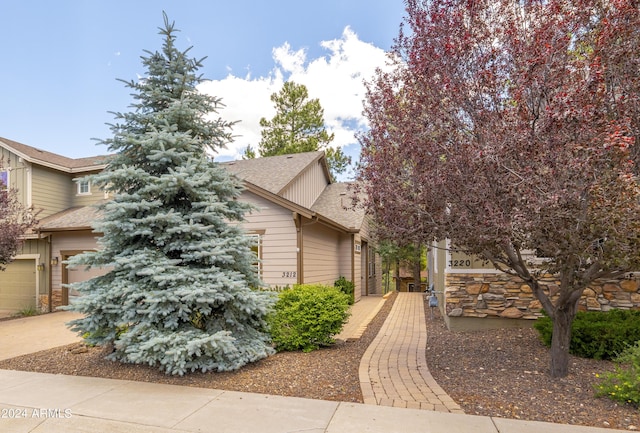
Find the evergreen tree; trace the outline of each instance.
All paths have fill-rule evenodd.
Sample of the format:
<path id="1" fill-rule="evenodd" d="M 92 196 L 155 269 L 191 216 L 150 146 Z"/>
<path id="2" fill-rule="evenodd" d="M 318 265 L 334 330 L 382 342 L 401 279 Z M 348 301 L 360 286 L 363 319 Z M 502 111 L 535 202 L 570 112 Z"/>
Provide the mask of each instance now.
<path id="1" fill-rule="evenodd" d="M 259 144 L 259 152 L 261 156 L 269 156 L 325 150 L 327 156 L 327 161 L 333 177 L 346 171 L 351 161 L 349 157 L 344 154 L 340 148 L 333 148 L 328 145 L 334 140 L 334 134 L 329 134 L 324 126 L 323 110 L 318 99 L 308 100 L 308 91 L 306 86 L 287 81 L 280 92 L 271 95 L 271 100 L 274 104 L 277 113 L 270 121 L 265 118 L 260 118 L 260 125 L 263 129 L 262 138 Z M 253 150 L 249 148 L 245 153 L 245 158 L 252 158 Z"/>
<path id="2" fill-rule="evenodd" d="M 230 123 L 220 120 L 207 120 L 209 114 L 219 112 L 220 100 L 200 93 L 195 89 L 201 78 L 197 73 L 202 61 L 187 57 L 188 50 L 181 52 L 174 46 L 176 30 L 164 14 L 163 47 L 161 52 L 146 51 L 142 59 L 148 74 L 143 80 L 126 82 L 136 100 L 128 113 L 116 113 L 117 123 L 111 126 L 113 137 L 104 141 L 115 154 L 104 171 L 91 177 L 92 182 L 109 190 L 115 197 L 101 206 L 103 217 L 93 228 L 104 235 L 99 240 L 99 251 L 79 254 L 69 261 L 72 266 L 108 267 L 108 274 L 72 286 L 83 294 L 70 308 L 87 316 L 70 323 L 72 329 L 86 335 L 89 343 L 113 346 L 109 358 L 123 362 L 156 366 L 168 373 L 181 375 L 189 371 L 229 371 L 272 354 L 265 319 L 275 301 L 271 294 L 251 289 L 259 285 L 251 241 L 237 224 L 251 207 L 237 200 L 242 185 L 208 156 L 207 150 L 216 150 L 231 140 Z"/>

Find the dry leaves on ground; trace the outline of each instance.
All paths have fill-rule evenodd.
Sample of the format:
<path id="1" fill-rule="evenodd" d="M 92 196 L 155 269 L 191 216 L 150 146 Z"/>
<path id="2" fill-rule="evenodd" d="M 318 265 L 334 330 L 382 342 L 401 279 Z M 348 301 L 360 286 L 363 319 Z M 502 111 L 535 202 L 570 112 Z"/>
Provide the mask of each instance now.
<path id="1" fill-rule="evenodd" d="M 628 405 L 621 405 L 606 398 L 595 398 L 593 387 L 600 380 L 595 376 L 614 369 L 613 362 L 574 357 L 570 357 L 570 373 L 567 378 L 554 379 L 548 374 L 550 361 L 548 348 L 541 343 L 535 329 L 504 329 L 467 332 L 452 332 L 447 329 L 437 310 L 432 321 L 427 314 L 428 341 L 427 348 L 427 364 L 436 382 L 469 414 L 601 427 L 636 430 L 640 427 L 640 411 Z"/>

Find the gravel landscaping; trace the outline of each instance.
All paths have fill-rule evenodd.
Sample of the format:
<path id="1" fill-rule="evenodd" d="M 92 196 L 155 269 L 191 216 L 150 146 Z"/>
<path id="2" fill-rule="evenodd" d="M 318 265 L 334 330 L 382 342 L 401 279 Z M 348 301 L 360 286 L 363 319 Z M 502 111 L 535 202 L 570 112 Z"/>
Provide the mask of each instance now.
<path id="1" fill-rule="evenodd" d="M 437 311 L 432 319 L 426 306 L 428 335 L 427 362 L 436 381 L 469 414 L 633 430 L 640 428 L 640 411 L 632 407 L 617 404 L 608 399 L 595 397 L 592 388 L 597 381 L 596 374 L 613 369 L 612 362 L 571 358 L 571 375 L 559 380 L 550 378 L 546 371 L 549 360 L 548 350 L 538 340 L 537 332 L 532 329 L 509 329 L 461 333 L 448 331 Z M 104 360 L 105 350 L 77 344 L 1 361 L 0 369 L 7 369 L 111 378 L 151 382 L 338 401 L 362 402 L 358 373 L 360 359 L 376 335 L 389 312 L 395 299 L 392 294 L 359 340 L 338 343 L 332 347 L 308 353 L 296 352 L 280 353 L 234 372 L 224 373 L 194 373 L 181 377 L 168 376 L 149 366 L 119 364 Z"/>
<path id="2" fill-rule="evenodd" d="M 574 357 L 570 357 L 570 373 L 567 378 L 553 379 L 548 373 L 550 360 L 549 349 L 540 342 L 537 331 L 533 329 L 505 329 L 468 332 L 452 332 L 447 329 L 440 315 L 436 312 L 432 321 L 427 315 L 428 340 L 427 349 L 427 364 L 435 380 L 463 409 L 464 413 L 508 418 L 631 430 L 640 429 L 640 411 L 628 405 L 621 405 L 606 398 L 596 398 L 592 387 L 600 380 L 595 376 L 614 369 L 613 362 Z"/>

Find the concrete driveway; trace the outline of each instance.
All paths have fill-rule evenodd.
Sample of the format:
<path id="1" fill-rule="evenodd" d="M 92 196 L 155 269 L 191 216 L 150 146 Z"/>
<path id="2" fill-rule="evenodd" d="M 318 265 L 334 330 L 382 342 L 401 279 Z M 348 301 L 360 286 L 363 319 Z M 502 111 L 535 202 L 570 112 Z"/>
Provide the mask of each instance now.
<path id="1" fill-rule="evenodd" d="M 81 337 L 70 331 L 65 324 L 73 319 L 83 317 L 78 313 L 63 311 L 4 321 L 0 321 L 0 360 L 7 359 L 26 354 L 49 349 L 81 341 Z"/>

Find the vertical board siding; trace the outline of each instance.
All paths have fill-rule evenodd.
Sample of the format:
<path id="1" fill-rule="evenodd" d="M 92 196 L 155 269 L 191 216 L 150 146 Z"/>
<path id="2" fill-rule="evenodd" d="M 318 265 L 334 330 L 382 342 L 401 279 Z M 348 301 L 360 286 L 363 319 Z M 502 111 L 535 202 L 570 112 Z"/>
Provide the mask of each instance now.
<path id="1" fill-rule="evenodd" d="M 30 172 L 31 168 L 30 165 L 21 160 L 19 156 L 0 146 L 0 170 L 7 170 L 9 173 L 9 188 L 16 190 L 18 195 L 18 199 L 20 203 L 26 206 L 30 205 L 29 201 L 28 190 Z"/>
<path id="2" fill-rule="evenodd" d="M 311 165 L 294 180 L 280 195 L 285 198 L 303 207 L 310 208 L 324 190 L 329 183 L 326 177 L 319 161 Z"/>

